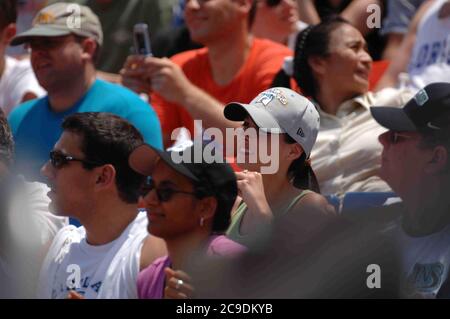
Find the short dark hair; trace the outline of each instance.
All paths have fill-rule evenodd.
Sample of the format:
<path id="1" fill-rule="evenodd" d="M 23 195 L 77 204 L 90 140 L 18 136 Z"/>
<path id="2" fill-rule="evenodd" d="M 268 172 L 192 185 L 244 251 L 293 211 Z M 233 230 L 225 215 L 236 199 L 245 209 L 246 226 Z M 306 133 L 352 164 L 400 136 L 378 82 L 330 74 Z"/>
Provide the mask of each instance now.
<path id="1" fill-rule="evenodd" d="M 293 76 L 297 84 L 305 95 L 315 98 L 317 93 L 317 82 L 314 77 L 312 70 L 308 62 L 308 59 L 313 56 L 325 57 L 329 55 L 330 34 L 340 26 L 345 24 L 350 25 L 352 24 L 339 16 L 331 16 L 317 25 L 308 27 L 299 34 L 296 39 L 294 59 L 294 74 Z"/>
<path id="2" fill-rule="evenodd" d="M 63 130 L 79 134 L 82 138 L 82 142 L 81 149 L 85 156 L 86 160 L 96 163 L 113 165 L 116 171 L 116 184 L 120 198 L 127 203 L 136 203 L 139 197 L 139 191 L 144 181 L 144 176 L 139 174 L 130 168 L 128 162 L 128 158 L 131 152 L 137 147 L 143 143 L 143 138 L 141 134 L 134 126 L 124 119 L 111 113 L 86 112 L 84 113 L 75 113 L 65 118 L 62 124 Z M 96 165 L 83 163 L 84 169 L 93 169 Z"/>
<path id="3" fill-rule="evenodd" d="M 0 30 L 2 30 L 8 25 L 12 23 L 16 23 L 17 19 L 17 0 L 0 0 Z"/>
<path id="4" fill-rule="evenodd" d="M 12 164 L 14 155 L 14 142 L 12 133 L 10 127 L 6 118 L 2 110 L 0 108 L 0 162 L 4 163 L 8 168 Z"/>

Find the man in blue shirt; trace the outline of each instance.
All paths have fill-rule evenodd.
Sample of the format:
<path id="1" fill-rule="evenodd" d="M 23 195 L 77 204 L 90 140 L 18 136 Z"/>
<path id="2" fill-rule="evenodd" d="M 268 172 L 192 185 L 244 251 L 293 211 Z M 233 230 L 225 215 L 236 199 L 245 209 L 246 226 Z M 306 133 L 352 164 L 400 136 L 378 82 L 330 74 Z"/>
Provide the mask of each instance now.
<path id="1" fill-rule="evenodd" d="M 48 158 L 48 154 L 62 133 L 61 124 L 65 116 L 79 112 L 106 112 L 115 114 L 129 121 L 140 131 L 146 142 L 158 148 L 162 147 L 160 123 L 153 109 L 135 94 L 126 88 L 96 79 L 95 61 L 103 41 L 102 29 L 98 18 L 89 8 L 75 4 L 57 3 L 41 10 L 34 19 L 32 28 L 16 36 L 12 41 L 11 45 L 27 44 L 31 50 L 31 63 L 40 85 L 47 90 L 48 96 L 22 104 L 10 114 L 9 119 L 16 144 L 16 160 L 18 172 L 33 180 L 40 180 L 39 170 Z"/>

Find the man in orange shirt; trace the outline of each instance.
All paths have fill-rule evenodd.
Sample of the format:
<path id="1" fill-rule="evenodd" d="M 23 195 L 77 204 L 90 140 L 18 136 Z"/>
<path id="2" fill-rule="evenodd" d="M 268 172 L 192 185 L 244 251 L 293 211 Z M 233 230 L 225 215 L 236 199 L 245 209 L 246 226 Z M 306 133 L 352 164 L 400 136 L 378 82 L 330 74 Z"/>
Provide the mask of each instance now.
<path id="1" fill-rule="evenodd" d="M 130 56 L 121 72 L 124 85 L 138 92 L 151 92 L 152 104 L 155 108 L 161 121 L 165 145 L 172 145 L 171 136 L 173 130 L 179 127 L 187 127 L 193 137 L 194 129 L 193 119 L 201 119 L 203 128 L 216 127 L 223 131 L 228 127 L 237 127 L 239 123 L 228 121 L 223 115 L 224 104 L 233 101 L 250 102 L 253 97 L 270 86 L 275 75 L 280 69 L 286 56 L 291 56 L 292 52 L 286 47 L 268 40 L 255 38 L 251 35 L 250 30 L 255 11 L 255 0 L 186 0 L 185 16 L 192 40 L 205 46 L 205 48 L 189 51 L 175 55 L 171 59 L 137 56 Z"/>

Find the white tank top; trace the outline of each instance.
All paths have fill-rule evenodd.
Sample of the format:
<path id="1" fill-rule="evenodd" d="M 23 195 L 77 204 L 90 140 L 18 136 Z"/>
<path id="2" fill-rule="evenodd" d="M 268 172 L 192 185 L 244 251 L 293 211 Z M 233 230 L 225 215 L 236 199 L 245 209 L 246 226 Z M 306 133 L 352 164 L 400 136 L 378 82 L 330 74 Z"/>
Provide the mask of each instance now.
<path id="1" fill-rule="evenodd" d="M 408 71 L 411 81 L 410 85 L 415 89 L 420 89 L 428 84 L 436 82 L 450 82 L 450 15 L 440 20 L 438 17 L 438 13 L 441 7 L 447 0 L 437 0 L 424 15 L 419 23 L 416 40 Z"/>

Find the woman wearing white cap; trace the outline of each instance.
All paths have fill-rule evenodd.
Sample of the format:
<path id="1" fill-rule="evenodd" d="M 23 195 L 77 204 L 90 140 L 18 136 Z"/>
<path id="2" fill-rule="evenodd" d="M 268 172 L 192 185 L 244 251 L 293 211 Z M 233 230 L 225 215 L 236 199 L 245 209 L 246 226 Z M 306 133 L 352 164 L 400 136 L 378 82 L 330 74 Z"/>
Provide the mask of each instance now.
<path id="1" fill-rule="evenodd" d="M 246 134 L 245 141 L 245 147 L 237 151 L 245 155 L 245 161 L 240 163 L 238 154 L 238 165 L 245 170 L 237 173 L 238 186 L 242 200 L 234 212 L 231 224 L 227 232 L 228 237 L 242 244 L 251 245 L 252 238 L 246 235 L 256 233 L 260 226 L 269 225 L 274 217 L 285 216 L 304 219 L 304 224 L 310 224 L 310 230 L 318 230 L 334 213 L 334 209 L 321 194 L 309 161 L 309 157 L 317 136 L 319 127 L 319 115 L 313 104 L 305 98 L 292 90 L 284 88 L 272 88 L 261 93 L 248 104 L 236 103 L 230 103 L 225 107 L 224 114 L 227 119 L 235 121 L 243 121 L 243 128 L 245 132 L 252 129 L 271 134 L 271 140 L 278 143 L 278 153 L 275 159 L 278 163 L 278 169 L 274 172 L 264 174 L 263 168 L 266 163 L 257 158 L 255 164 L 248 160 L 255 151 L 251 149 L 254 141 Z M 265 134 L 256 134 L 260 148 Z M 276 145 L 268 145 L 269 149 L 276 150 Z"/>

